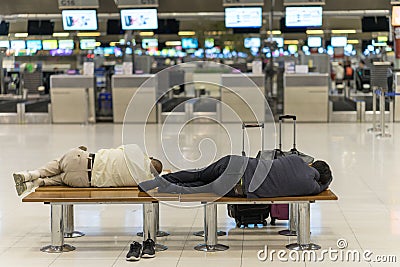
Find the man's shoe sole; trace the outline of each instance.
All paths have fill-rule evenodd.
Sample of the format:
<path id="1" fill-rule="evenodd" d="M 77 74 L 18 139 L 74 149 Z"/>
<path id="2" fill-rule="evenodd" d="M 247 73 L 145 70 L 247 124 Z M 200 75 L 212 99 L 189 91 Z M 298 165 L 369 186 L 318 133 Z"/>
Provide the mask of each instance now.
<path id="1" fill-rule="evenodd" d="M 131 258 L 126 258 L 126 261 L 139 261 L 140 259 L 140 257 L 135 258 L 137 257 L 129 257 Z"/>
<path id="2" fill-rule="evenodd" d="M 25 182 L 25 178 L 23 174 L 15 173 L 13 174 L 14 180 L 16 185 L 20 185 L 24 183 Z"/>
<path id="3" fill-rule="evenodd" d="M 144 254 L 143 253 L 142 258 L 154 258 L 155 256 L 155 254 L 152 255 L 148 254 Z"/>

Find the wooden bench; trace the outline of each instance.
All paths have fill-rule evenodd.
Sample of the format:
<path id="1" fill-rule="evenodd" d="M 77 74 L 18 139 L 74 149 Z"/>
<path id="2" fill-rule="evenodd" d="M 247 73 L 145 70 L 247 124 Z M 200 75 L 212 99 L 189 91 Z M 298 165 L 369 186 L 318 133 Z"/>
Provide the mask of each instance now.
<path id="1" fill-rule="evenodd" d="M 51 205 L 51 228 L 52 238 L 51 245 L 45 247 L 41 249 L 42 251 L 53 252 L 60 252 L 73 250 L 74 248 L 64 243 L 64 219 L 69 220 L 66 227 L 68 231 L 74 230 L 71 224 L 73 213 L 73 205 L 78 204 L 143 204 L 143 237 L 145 241 L 148 238 L 156 239 L 158 228 L 158 207 L 159 201 L 188 202 L 199 202 L 204 204 L 204 237 L 205 243 L 195 247 L 195 249 L 205 251 L 219 251 L 228 249 L 228 247 L 218 243 L 217 226 L 217 204 L 276 204 L 286 203 L 290 204 L 290 231 L 297 233 L 297 243 L 288 245 L 288 249 L 298 249 L 302 250 L 319 249 L 320 247 L 310 242 L 310 204 L 316 201 L 333 201 L 339 199 L 331 190 L 326 190 L 318 195 L 310 196 L 286 197 L 262 198 L 253 199 L 230 197 L 221 197 L 211 194 L 167 194 L 152 192 L 151 195 L 140 191 L 135 187 L 109 188 L 83 188 L 59 187 L 55 186 L 53 187 L 40 187 L 21 200 L 24 202 L 41 202 Z"/>

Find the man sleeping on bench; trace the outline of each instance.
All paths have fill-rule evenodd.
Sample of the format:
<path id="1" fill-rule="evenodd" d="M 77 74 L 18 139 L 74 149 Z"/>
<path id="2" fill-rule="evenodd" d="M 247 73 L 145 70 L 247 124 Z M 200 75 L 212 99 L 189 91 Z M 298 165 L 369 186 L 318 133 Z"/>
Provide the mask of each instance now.
<path id="1" fill-rule="evenodd" d="M 273 160 L 266 160 L 241 156 L 230 155 L 226 156 L 206 167 L 202 169 L 181 171 L 158 176 L 154 179 L 139 183 L 139 189 L 142 191 L 148 191 L 158 187 L 158 192 L 187 194 L 192 193 L 213 193 L 222 196 L 228 196 L 254 198 L 289 196 L 299 196 L 316 195 L 327 189 L 332 181 L 332 174 L 330 168 L 326 162 L 322 161 L 316 161 L 310 166 L 299 157 L 295 155 L 286 156 Z"/>
<path id="2" fill-rule="evenodd" d="M 17 172 L 13 174 L 17 192 L 19 196 L 28 191 L 38 186 L 66 185 L 73 187 L 114 187 L 137 186 L 137 181 L 142 181 L 152 179 L 162 171 L 162 164 L 159 160 L 149 157 L 135 144 L 129 144 L 113 149 L 101 149 L 95 154 L 87 152 L 87 148 L 82 146 L 81 147 L 72 149 L 58 159 L 49 162 L 40 168 L 35 170 Z"/>

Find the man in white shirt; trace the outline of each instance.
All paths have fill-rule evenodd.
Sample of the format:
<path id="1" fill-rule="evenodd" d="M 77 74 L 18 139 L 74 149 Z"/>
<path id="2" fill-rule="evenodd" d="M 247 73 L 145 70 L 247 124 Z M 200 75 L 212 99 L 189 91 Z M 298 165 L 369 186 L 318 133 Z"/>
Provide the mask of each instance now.
<path id="1" fill-rule="evenodd" d="M 73 187 L 112 187 L 137 186 L 137 182 L 151 179 L 162 171 L 162 163 L 156 159 L 150 158 L 135 144 L 124 145 L 114 149 L 101 149 L 96 154 L 92 154 L 86 151 L 86 147 L 73 148 L 60 158 L 49 162 L 39 169 L 28 171 L 17 172 L 13 174 L 17 192 L 19 196 L 37 186 L 67 185 Z"/>

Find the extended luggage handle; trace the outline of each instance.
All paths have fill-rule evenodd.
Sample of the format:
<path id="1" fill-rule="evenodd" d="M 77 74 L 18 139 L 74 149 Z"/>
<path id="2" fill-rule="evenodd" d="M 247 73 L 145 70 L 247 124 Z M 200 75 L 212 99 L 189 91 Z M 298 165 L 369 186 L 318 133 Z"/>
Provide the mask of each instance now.
<path id="1" fill-rule="evenodd" d="M 295 151 L 296 151 L 296 123 L 297 117 L 294 115 L 280 115 L 279 118 L 279 150 L 283 151 L 282 150 L 282 121 L 285 119 L 292 119 L 293 121 L 294 132 L 293 141 L 293 146 L 292 150 Z"/>
<path id="2" fill-rule="evenodd" d="M 246 154 L 244 150 L 245 148 L 245 140 L 244 133 L 246 128 L 262 128 L 262 150 L 264 150 L 264 130 L 265 126 L 264 123 L 258 123 L 250 124 L 242 123 L 242 156 L 246 156 Z"/>

